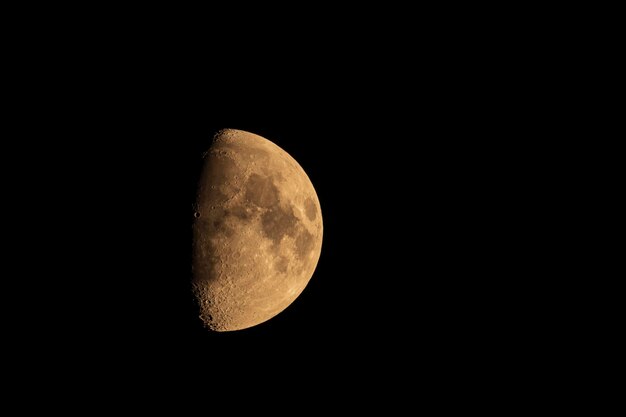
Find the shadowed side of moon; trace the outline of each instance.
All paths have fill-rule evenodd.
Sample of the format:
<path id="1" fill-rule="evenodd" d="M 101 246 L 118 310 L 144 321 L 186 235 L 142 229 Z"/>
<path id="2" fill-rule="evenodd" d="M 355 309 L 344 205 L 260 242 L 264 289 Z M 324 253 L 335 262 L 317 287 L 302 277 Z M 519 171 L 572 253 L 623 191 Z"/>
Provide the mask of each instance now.
<path id="1" fill-rule="evenodd" d="M 219 331 L 239 330 L 259 324 L 277 315 L 293 302 L 304 289 L 312 276 L 320 256 L 323 230 L 320 206 L 315 190 L 305 172 L 291 156 L 270 141 L 251 133 L 235 130 L 226 130 L 219 133 L 205 156 L 205 162 L 198 189 L 194 224 L 193 271 L 193 283 L 194 293 L 199 304 L 201 318 L 209 329 Z"/>

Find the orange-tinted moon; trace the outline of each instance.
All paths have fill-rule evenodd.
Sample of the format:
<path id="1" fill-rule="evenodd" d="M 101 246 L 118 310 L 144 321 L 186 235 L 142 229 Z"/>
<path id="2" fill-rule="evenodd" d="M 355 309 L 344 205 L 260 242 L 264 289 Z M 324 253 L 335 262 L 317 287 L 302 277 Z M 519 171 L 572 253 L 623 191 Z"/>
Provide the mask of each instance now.
<path id="1" fill-rule="evenodd" d="M 267 321 L 288 307 L 302 292 L 312 276 L 321 253 L 323 228 L 320 204 L 313 185 L 303 169 L 290 155 L 270 141 L 252 133 L 229 129 L 218 133 L 206 154 L 198 189 L 193 228 L 193 290 L 200 307 L 200 317 L 208 328 L 215 331 L 230 331 L 248 328 Z"/>

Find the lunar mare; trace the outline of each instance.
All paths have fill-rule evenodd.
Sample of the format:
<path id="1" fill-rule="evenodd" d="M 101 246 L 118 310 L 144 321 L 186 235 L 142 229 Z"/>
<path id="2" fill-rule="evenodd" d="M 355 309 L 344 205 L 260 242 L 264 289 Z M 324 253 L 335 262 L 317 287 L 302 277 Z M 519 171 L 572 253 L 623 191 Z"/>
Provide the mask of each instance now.
<path id="1" fill-rule="evenodd" d="M 303 291 L 313 274 L 321 253 L 323 226 L 320 205 L 316 192 L 306 173 L 292 157 L 275 144 L 260 136 L 239 130 L 227 129 L 218 133 L 204 157 L 204 164 L 198 188 L 193 227 L 193 291 L 200 308 L 200 318 L 209 329 L 216 331 L 230 331 L 248 328 L 269 320 L 289 306 Z"/>

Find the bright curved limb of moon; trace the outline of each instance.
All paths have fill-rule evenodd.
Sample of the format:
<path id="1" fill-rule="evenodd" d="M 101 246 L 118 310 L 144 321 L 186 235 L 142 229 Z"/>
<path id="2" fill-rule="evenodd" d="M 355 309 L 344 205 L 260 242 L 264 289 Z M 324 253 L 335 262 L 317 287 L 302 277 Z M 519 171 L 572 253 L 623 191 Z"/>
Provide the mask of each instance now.
<path id="1" fill-rule="evenodd" d="M 274 143 L 257 135 L 239 130 L 228 129 L 218 133 L 206 154 L 198 189 L 194 222 L 193 271 L 193 290 L 200 307 L 200 317 L 208 328 L 215 331 L 234 331 L 254 326 L 272 318 L 289 306 L 302 292 L 312 276 L 321 253 L 323 227 L 319 200 L 312 184 L 305 172 L 293 158 Z"/>

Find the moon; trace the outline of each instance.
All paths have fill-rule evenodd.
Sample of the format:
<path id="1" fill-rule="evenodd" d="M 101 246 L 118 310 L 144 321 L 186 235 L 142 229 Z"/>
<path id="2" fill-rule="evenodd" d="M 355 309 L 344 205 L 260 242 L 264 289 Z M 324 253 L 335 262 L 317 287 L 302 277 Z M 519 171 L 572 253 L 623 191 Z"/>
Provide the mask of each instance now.
<path id="1" fill-rule="evenodd" d="M 217 133 L 212 144 L 204 156 L 204 163 L 198 187 L 193 226 L 192 289 L 200 310 L 200 318 L 208 329 L 219 332 L 240 330 L 263 323 L 283 311 L 303 292 L 314 272 L 321 253 L 323 226 L 320 204 L 315 190 L 305 171 L 287 152 L 263 137 L 242 130 L 226 129 Z"/>

